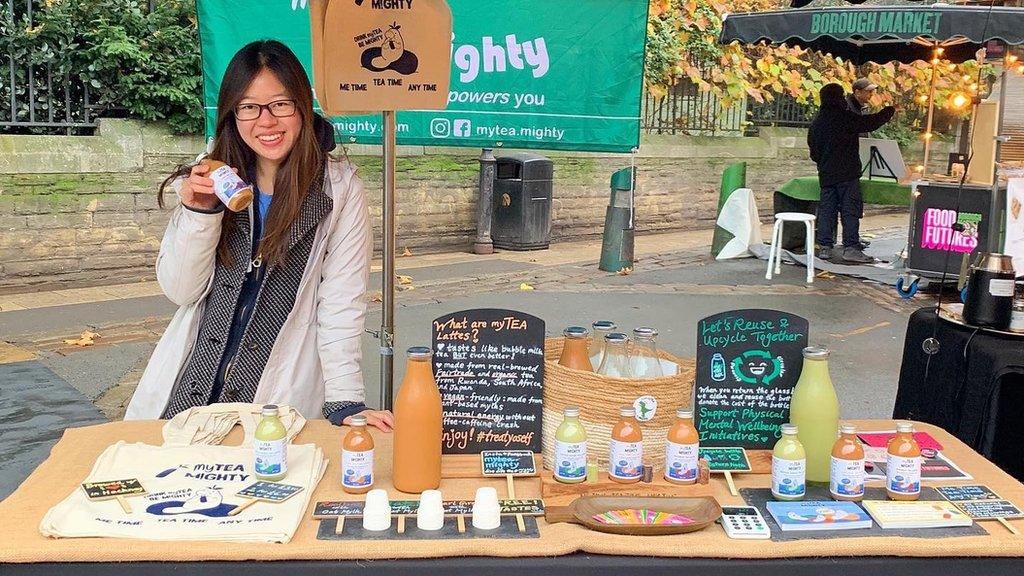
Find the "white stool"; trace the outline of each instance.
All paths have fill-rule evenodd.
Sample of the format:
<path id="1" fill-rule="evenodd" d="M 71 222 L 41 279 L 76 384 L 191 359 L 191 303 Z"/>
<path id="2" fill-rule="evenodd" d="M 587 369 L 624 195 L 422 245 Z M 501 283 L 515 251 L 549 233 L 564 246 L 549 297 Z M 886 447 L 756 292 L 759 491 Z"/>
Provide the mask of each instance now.
<path id="1" fill-rule="evenodd" d="M 774 274 L 780 274 L 781 267 L 782 234 L 784 222 L 800 222 L 804 223 L 806 230 L 807 272 L 806 283 L 812 283 L 814 275 L 814 251 L 815 229 L 815 216 L 811 214 L 792 212 L 775 213 L 775 220 L 769 254 L 766 279 L 772 279 L 774 270 Z"/>

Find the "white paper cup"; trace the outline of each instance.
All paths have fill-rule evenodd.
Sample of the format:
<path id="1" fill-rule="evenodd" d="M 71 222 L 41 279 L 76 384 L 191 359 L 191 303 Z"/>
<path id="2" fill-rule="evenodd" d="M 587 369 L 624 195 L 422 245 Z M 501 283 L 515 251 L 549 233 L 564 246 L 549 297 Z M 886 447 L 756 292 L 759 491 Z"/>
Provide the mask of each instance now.
<path id="1" fill-rule="evenodd" d="M 474 528 L 484 530 L 490 530 L 497 529 L 500 525 L 500 507 L 496 489 L 492 487 L 482 487 L 477 489 L 476 495 L 472 511 L 472 524 Z"/>
<path id="2" fill-rule="evenodd" d="M 389 529 L 391 525 L 391 511 L 389 499 L 386 491 L 382 489 L 374 489 L 367 493 L 366 499 L 363 512 L 363 529 L 371 531 L 384 531 Z"/>
<path id="3" fill-rule="evenodd" d="M 441 492 L 437 490 L 427 490 L 422 493 L 417 512 L 417 528 L 421 530 L 433 531 L 442 529 L 444 524 L 444 512 Z"/>

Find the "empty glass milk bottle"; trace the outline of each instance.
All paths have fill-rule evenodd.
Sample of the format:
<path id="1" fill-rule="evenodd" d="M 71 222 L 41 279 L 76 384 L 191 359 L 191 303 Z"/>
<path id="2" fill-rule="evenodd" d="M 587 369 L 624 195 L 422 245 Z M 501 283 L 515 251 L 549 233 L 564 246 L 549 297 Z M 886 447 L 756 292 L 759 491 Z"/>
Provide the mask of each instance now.
<path id="1" fill-rule="evenodd" d="M 628 338 L 625 334 L 617 332 L 613 332 L 605 335 L 605 354 L 601 364 L 597 371 L 601 375 L 620 378 L 632 378 L 633 376 L 629 364 L 626 347 L 628 342 Z"/>
<path id="2" fill-rule="evenodd" d="M 591 354 L 590 358 L 592 366 L 599 367 L 604 356 L 605 348 L 605 335 L 616 330 L 617 326 L 614 322 L 606 320 L 599 320 L 592 323 L 592 332 L 593 336 L 592 341 Z"/>
<path id="3" fill-rule="evenodd" d="M 642 379 L 663 377 L 664 375 L 655 343 L 658 332 L 654 328 L 646 327 L 639 327 L 634 329 L 633 349 L 630 358 L 630 367 L 633 377 Z"/>
<path id="4" fill-rule="evenodd" d="M 570 326 L 563 331 L 564 339 L 563 348 L 558 363 L 559 365 L 574 369 L 593 372 L 594 368 L 590 361 L 589 350 L 588 332 L 586 328 L 578 326 Z"/>

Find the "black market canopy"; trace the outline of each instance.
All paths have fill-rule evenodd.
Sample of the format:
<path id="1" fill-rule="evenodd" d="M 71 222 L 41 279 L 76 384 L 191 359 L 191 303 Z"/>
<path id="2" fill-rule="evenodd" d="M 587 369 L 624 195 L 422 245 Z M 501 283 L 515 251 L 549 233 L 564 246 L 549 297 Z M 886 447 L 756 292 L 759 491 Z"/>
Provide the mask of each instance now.
<path id="1" fill-rule="evenodd" d="M 930 61 L 938 45 L 944 48 L 942 58 L 957 63 L 975 59 L 976 52 L 990 41 L 996 40 L 1009 45 L 1024 44 L 1024 7 L 928 5 L 821 8 L 809 8 L 767 12 L 729 14 L 725 17 L 719 43 L 727 44 L 737 41 L 744 44 L 764 43 L 805 48 L 829 54 L 857 64 L 870 62 L 883 63 L 894 61 L 909 63 L 919 60 Z"/>

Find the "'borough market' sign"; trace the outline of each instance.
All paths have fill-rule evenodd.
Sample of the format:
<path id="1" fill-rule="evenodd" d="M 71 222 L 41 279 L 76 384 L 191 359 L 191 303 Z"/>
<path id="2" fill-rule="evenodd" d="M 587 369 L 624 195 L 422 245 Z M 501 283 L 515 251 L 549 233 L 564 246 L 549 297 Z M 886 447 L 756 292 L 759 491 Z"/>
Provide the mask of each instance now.
<path id="1" fill-rule="evenodd" d="M 836 35 L 861 34 L 873 36 L 895 34 L 899 35 L 930 36 L 939 34 L 943 13 L 923 10 L 914 12 L 898 11 L 855 10 L 843 12 L 827 12 L 811 14 L 810 35 Z"/>

